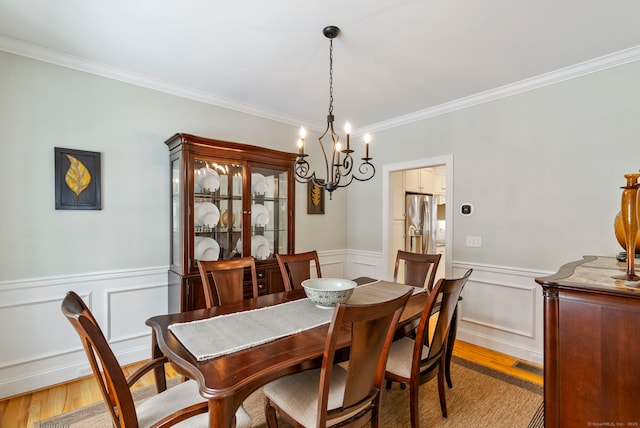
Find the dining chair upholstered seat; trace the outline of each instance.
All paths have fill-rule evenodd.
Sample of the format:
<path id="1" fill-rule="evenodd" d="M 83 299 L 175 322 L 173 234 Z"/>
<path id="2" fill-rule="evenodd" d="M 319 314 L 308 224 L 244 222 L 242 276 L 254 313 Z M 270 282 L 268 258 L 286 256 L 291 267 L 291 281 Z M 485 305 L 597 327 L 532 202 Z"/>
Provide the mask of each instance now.
<path id="1" fill-rule="evenodd" d="M 420 287 L 424 287 L 430 290 L 434 287 L 436 272 L 441 258 L 441 254 L 428 254 L 414 253 L 398 250 L 395 263 L 393 278 L 393 282 L 398 282 L 398 278 L 400 267 L 400 262 L 404 260 L 404 284 Z"/>
<path id="2" fill-rule="evenodd" d="M 388 351 L 399 318 L 412 292 L 408 292 L 395 299 L 373 304 L 355 305 L 344 303 L 337 305 L 328 331 L 322 363 L 322 367 L 287 376 L 268 383 L 263 390 L 265 397 L 265 414 L 269 428 L 277 427 L 276 412 L 295 427 L 322 427 L 355 423 L 362 426 L 369 422 L 373 428 L 377 428 L 380 403 L 380 386 L 383 380 Z M 351 344 L 348 362 L 335 365 L 336 343 L 339 329 L 351 326 Z"/>
<path id="3" fill-rule="evenodd" d="M 318 278 L 322 277 L 319 260 L 317 252 L 314 250 L 312 251 L 293 254 L 276 254 L 276 258 L 278 262 L 284 285 L 285 291 L 289 291 L 302 288 L 301 282 L 311 278 L 311 262 L 313 261 L 315 265 L 316 277 Z"/>
<path id="4" fill-rule="evenodd" d="M 473 270 L 469 269 L 460 279 L 440 279 L 433 288 L 421 316 L 415 339 L 404 337 L 393 342 L 390 348 L 385 375 L 388 381 L 400 382 L 409 385 L 409 394 L 411 421 L 411 428 L 419 428 L 419 419 L 418 396 L 419 386 L 437 376 L 440 404 L 443 417 L 447 417 L 445 390 L 445 371 L 447 339 L 448 334 L 461 292 Z M 440 305 L 433 333 L 429 336 L 429 322 L 434 312 L 434 306 Z"/>
<path id="5" fill-rule="evenodd" d="M 113 426 L 124 428 L 149 427 L 161 421 L 175 423 L 175 427 L 186 428 L 209 427 L 208 401 L 200 395 L 197 383 L 192 380 L 186 381 L 157 394 L 135 406 L 130 388 L 145 374 L 169 362 L 165 357 L 157 358 L 145 364 L 127 379 L 96 320 L 81 298 L 74 292 L 68 292 L 61 306 L 63 313 L 78 333 L 93 372 L 112 420 Z M 236 427 L 251 427 L 251 419 L 242 406 L 236 413 Z"/>
<path id="6" fill-rule="evenodd" d="M 136 407 L 136 411 L 140 428 L 149 427 L 161 420 L 168 415 L 190 406 L 194 403 L 200 403 L 203 399 L 205 404 L 205 409 L 208 409 L 208 402 L 200 395 L 198 386 L 196 381 L 192 380 L 187 380 L 171 388 L 144 401 Z M 180 428 L 198 428 L 209 427 L 209 416 L 208 412 L 204 412 L 180 422 L 173 426 Z M 236 413 L 236 428 L 248 428 L 252 426 L 251 419 L 245 409 L 241 406 Z"/>
<path id="7" fill-rule="evenodd" d="M 204 261 L 198 260 L 198 266 L 204 290 L 205 300 L 205 304 L 207 308 L 220 305 L 241 302 L 244 298 L 244 278 L 245 268 L 249 268 L 251 273 L 252 297 L 254 298 L 258 297 L 258 284 L 254 258 L 250 256 L 236 259 L 209 261 Z"/>

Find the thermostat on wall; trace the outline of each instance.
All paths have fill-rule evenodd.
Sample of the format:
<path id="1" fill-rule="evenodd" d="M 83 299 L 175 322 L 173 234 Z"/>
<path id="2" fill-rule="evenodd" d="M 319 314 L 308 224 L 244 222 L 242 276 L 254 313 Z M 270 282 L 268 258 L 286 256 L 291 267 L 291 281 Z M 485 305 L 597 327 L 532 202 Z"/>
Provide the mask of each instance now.
<path id="1" fill-rule="evenodd" d="M 461 214 L 464 215 L 471 215 L 473 212 L 473 205 L 469 204 L 470 203 L 466 203 L 461 206 Z"/>

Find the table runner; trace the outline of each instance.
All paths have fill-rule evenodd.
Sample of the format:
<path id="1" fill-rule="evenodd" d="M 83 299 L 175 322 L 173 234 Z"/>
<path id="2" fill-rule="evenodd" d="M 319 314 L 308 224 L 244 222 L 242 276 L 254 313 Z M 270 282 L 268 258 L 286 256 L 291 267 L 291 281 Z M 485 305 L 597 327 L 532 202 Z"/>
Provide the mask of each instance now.
<path id="1" fill-rule="evenodd" d="M 191 322 L 172 324 L 169 329 L 185 347 L 198 361 L 202 361 L 245 349 L 310 329 L 330 322 L 335 311 L 316 307 L 314 303 L 306 298 L 303 299 L 248 311 L 234 313 Z"/>

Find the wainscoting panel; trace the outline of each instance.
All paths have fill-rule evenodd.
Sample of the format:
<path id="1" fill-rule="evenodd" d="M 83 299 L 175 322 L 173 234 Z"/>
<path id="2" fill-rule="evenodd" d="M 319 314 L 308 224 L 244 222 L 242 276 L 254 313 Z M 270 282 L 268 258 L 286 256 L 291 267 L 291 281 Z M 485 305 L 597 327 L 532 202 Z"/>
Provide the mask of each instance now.
<path id="1" fill-rule="evenodd" d="M 105 311 L 108 315 L 108 328 L 104 329 L 107 339 L 111 342 L 119 342 L 142 337 L 149 337 L 150 329 L 145 323 L 148 318 L 159 314 L 158 309 L 167 305 L 166 274 L 165 283 L 133 289 L 106 290 L 106 306 Z M 127 313 L 126 317 L 120 316 Z"/>
<path id="2" fill-rule="evenodd" d="M 534 281 L 536 277 L 548 275 L 550 272 L 538 272 L 520 269 L 458 262 L 453 263 L 453 276 L 461 276 L 468 268 L 474 270 L 463 292 L 463 299 L 459 306 L 458 339 L 539 364 L 543 363 L 543 337 L 542 290 Z"/>
<path id="3" fill-rule="evenodd" d="M 382 258 L 380 253 L 366 251 L 350 250 L 347 254 L 347 264 L 345 272 L 348 278 L 368 277 L 381 279 L 382 278 L 385 267 L 382 263 Z"/>
<path id="4" fill-rule="evenodd" d="M 167 267 L 95 273 L 25 280 L 0 282 L 0 322 L 4 330 L 0 337 L 0 398 L 16 395 L 90 374 L 89 366 L 78 336 L 61 312 L 60 305 L 67 292 L 72 290 L 79 294 L 90 308 L 113 347 L 121 364 L 128 364 L 150 358 L 150 329 L 143 324 L 150 316 L 167 313 Z"/>
<path id="5" fill-rule="evenodd" d="M 464 316 L 460 317 L 462 321 L 531 338 L 535 336 L 535 298 L 534 294 L 535 288 L 533 284 L 529 287 L 522 287 L 512 284 L 497 284 L 479 280 L 471 282 L 464 290 L 464 298 L 475 304 L 464 305 Z M 502 298 L 499 305 L 493 298 L 498 295 Z M 514 318 L 514 313 L 519 315 Z"/>
<path id="6" fill-rule="evenodd" d="M 332 251 L 326 251 L 318 252 L 318 258 L 319 258 L 322 276 L 328 278 L 349 278 L 345 271 L 346 250 L 334 250 Z"/>

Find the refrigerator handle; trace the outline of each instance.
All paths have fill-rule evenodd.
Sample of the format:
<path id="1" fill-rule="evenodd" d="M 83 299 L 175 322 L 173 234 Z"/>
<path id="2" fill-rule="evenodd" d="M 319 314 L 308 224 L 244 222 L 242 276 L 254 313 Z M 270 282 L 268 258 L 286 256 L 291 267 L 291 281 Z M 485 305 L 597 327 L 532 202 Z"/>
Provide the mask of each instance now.
<path id="1" fill-rule="evenodd" d="M 431 216 L 431 205 L 428 198 L 425 198 L 422 202 L 423 219 L 422 230 L 422 247 L 421 249 L 423 254 L 428 254 L 430 250 L 430 246 L 431 224 L 430 220 Z"/>

